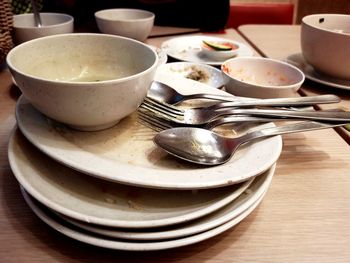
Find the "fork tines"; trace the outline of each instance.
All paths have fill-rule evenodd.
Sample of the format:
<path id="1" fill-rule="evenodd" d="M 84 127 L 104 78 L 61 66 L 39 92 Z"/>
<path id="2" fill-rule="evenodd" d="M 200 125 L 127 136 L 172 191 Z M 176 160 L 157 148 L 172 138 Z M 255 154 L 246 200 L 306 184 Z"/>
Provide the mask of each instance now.
<path id="1" fill-rule="evenodd" d="M 139 108 L 138 113 L 138 121 L 142 124 L 158 132 L 164 130 L 169 129 L 173 127 L 173 123 L 171 123 L 171 122 L 158 117 L 150 111 L 142 108 Z"/>
<path id="2" fill-rule="evenodd" d="M 151 111 L 155 111 L 163 114 L 167 114 L 168 115 L 177 118 L 175 117 L 183 116 L 184 114 L 183 110 L 180 109 L 175 106 L 162 102 L 160 102 L 151 98 L 147 97 L 146 97 L 140 107 L 146 108 L 147 109 Z"/>

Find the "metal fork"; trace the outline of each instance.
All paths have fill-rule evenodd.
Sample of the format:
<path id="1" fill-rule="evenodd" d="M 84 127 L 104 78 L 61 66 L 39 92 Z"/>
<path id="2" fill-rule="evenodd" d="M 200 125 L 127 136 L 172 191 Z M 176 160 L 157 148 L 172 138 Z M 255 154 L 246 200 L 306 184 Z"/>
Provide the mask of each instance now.
<path id="1" fill-rule="evenodd" d="M 186 127 L 187 125 L 175 122 L 161 118 L 152 112 L 148 110 L 140 108 L 138 111 L 138 119 L 140 123 L 158 132 L 164 130 L 172 128 L 181 127 Z M 224 116 L 216 119 L 204 125 L 195 125 L 198 127 L 206 129 L 211 130 L 219 126 L 230 124 L 243 123 L 252 122 L 261 123 L 281 121 L 286 121 L 282 118 L 269 118 L 249 116 L 240 116 Z M 287 120 L 293 120 L 292 118 Z"/>
<path id="2" fill-rule="evenodd" d="M 231 115 L 247 115 L 263 117 L 274 117 L 287 119 L 287 118 L 325 121 L 348 122 L 350 123 L 350 112 L 316 111 L 299 111 L 275 109 L 235 109 L 213 110 L 204 108 L 190 109 L 181 109 L 175 106 L 157 101 L 150 98 L 146 98 L 139 108 L 146 109 L 154 113 L 158 117 L 181 124 L 192 125 L 204 125 L 222 116 Z"/>

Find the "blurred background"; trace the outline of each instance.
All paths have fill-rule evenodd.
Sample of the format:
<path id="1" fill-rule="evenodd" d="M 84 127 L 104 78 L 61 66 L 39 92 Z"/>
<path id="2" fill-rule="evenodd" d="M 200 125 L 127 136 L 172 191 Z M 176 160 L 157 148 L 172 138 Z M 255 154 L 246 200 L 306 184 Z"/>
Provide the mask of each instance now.
<path id="1" fill-rule="evenodd" d="M 350 12 L 350 1 L 348 0 L 289 0 L 230 0 L 231 5 L 243 5 L 249 3 L 263 4 L 267 6 L 270 4 L 290 4 L 294 6 L 293 23 L 299 24 L 303 16 L 316 13 L 337 13 L 342 14 L 340 13 L 349 14 Z"/>

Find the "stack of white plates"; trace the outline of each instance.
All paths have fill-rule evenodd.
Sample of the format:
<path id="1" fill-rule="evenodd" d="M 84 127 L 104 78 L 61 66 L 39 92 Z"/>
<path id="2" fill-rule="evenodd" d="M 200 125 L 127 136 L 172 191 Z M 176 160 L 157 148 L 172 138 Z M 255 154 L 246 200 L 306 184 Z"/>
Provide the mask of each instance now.
<path id="1" fill-rule="evenodd" d="M 97 132 L 81 132 L 72 130 L 67 127 L 47 118 L 35 109 L 25 98 L 21 97 L 17 103 L 16 114 L 19 130 L 14 131 L 9 144 L 9 161 L 14 174 L 21 185 L 23 196 L 30 207 L 39 218 L 58 231 L 76 240 L 102 247 L 123 250 L 158 250 L 183 246 L 201 241 L 221 233 L 235 225 L 248 216 L 261 201 L 269 186 L 273 176 L 276 162 L 281 152 L 282 142 L 280 137 L 273 137 L 243 146 L 227 164 L 213 167 L 204 167 L 187 163 L 169 156 L 153 144 L 152 140 L 155 132 L 137 122 L 137 114 L 130 116 L 112 128 Z M 209 87 L 203 91 L 217 93 L 223 92 Z M 183 87 L 183 89 L 191 90 L 191 86 Z M 257 128 L 249 125 L 243 128 Z"/>

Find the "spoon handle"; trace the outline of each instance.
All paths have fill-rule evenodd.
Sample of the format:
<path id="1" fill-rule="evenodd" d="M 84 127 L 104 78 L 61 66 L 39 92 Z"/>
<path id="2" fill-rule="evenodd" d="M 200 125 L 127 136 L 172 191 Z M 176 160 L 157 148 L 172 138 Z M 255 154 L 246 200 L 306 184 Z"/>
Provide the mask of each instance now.
<path id="1" fill-rule="evenodd" d="M 237 101 L 237 97 L 236 97 L 229 95 L 208 94 L 206 93 L 196 93 L 198 94 L 193 94 L 185 95 L 185 96 L 180 102 L 187 100 L 200 99 L 206 99 L 219 101 L 236 103 Z"/>
<path id="2" fill-rule="evenodd" d="M 311 120 L 327 121 L 346 122 L 350 122 L 350 112 L 328 111 L 302 111 L 286 110 L 282 110 L 272 109 L 274 110 L 266 109 L 231 109 L 233 110 L 216 111 L 212 111 L 210 114 L 211 120 L 221 116 L 228 115 L 248 115 L 266 117 L 291 118 L 295 118 Z"/>
<path id="3" fill-rule="evenodd" d="M 268 128 L 251 132 L 248 133 L 240 137 L 234 139 L 236 143 L 238 138 L 240 144 L 250 141 L 254 139 L 267 137 L 291 133 L 303 132 L 322 129 L 337 127 L 346 125 L 344 124 L 346 123 L 335 123 L 317 122 L 306 121 L 302 122 L 296 123 L 291 124 Z"/>
<path id="4" fill-rule="evenodd" d="M 40 15 L 38 9 L 37 10 L 36 0 L 31 0 L 31 3 L 33 11 L 34 18 L 35 24 L 38 27 L 42 27 L 42 24 Z"/>
<path id="5" fill-rule="evenodd" d="M 327 95 L 322 95 L 306 97 L 281 98 L 265 99 L 257 99 L 241 100 L 237 100 L 233 102 L 221 102 L 209 107 L 210 109 L 215 110 L 226 108 L 235 107 L 240 107 L 263 106 L 285 107 L 302 106 L 311 106 L 317 104 L 337 103 L 341 101 L 339 97 L 335 95 L 331 94 L 325 94 Z"/>

